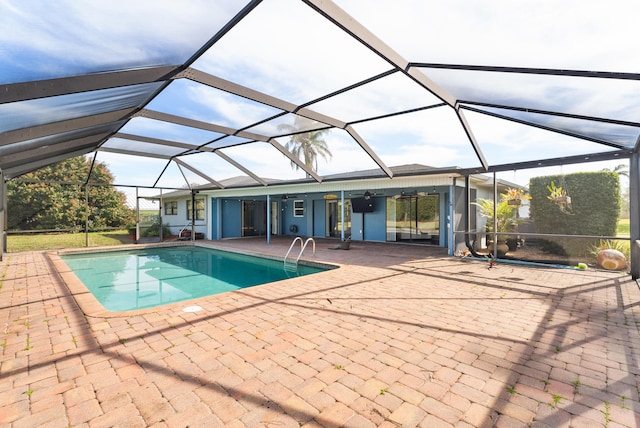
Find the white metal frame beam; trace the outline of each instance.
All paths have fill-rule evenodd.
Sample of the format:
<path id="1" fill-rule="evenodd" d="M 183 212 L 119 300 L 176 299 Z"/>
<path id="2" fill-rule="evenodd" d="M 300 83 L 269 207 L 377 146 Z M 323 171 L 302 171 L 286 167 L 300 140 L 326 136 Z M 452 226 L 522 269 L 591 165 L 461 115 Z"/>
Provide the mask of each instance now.
<path id="1" fill-rule="evenodd" d="M 189 127 L 191 127 L 222 134 L 226 136 L 235 136 L 248 139 L 267 142 L 269 137 L 263 135 L 245 131 L 243 131 L 223 126 L 184 117 L 148 109 L 142 109 L 133 116 L 136 117 L 142 117 Z"/>
<path id="2" fill-rule="evenodd" d="M 85 149 L 75 151 L 66 153 L 57 156 L 49 157 L 33 162 L 26 163 L 16 167 L 3 169 L 3 171 L 7 180 L 36 170 L 44 167 L 70 158 L 87 154 L 89 151 Z"/>
<path id="3" fill-rule="evenodd" d="M 396 68 L 410 77 L 428 91 L 454 109 L 475 152 L 484 169 L 488 170 L 488 164 L 466 120 L 459 110 L 458 100 L 451 94 L 428 77 L 420 70 L 411 66 L 409 62 L 379 38 L 334 3 L 328 0 L 302 0 L 328 19 Z"/>
<path id="4" fill-rule="evenodd" d="M 99 73 L 53 79 L 6 84 L 0 85 L 0 104 L 50 97 L 111 88 L 169 80 L 178 67 L 174 65 L 130 70 Z"/>
<path id="5" fill-rule="evenodd" d="M 249 176 L 264 186 L 266 186 L 269 184 L 265 180 L 261 178 L 242 165 L 225 154 L 220 150 L 216 150 L 214 153 L 223 159 L 227 162 L 244 172 Z"/>
<path id="6" fill-rule="evenodd" d="M 301 169 L 309 176 L 318 182 L 322 182 L 322 177 L 316 173 L 297 157 L 295 156 L 283 146 L 275 138 L 269 139 L 269 143 L 284 155 Z"/>
<path id="7" fill-rule="evenodd" d="M 37 162 L 50 156 L 54 155 L 63 154 L 69 151 L 75 152 L 82 149 L 86 150 L 87 153 L 92 151 L 95 145 L 95 141 L 105 138 L 108 134 L 103 133 L 98 135 L 84 137 L 79 139 L 71 140 L 61 143 L 54 144 L 47 146 L 43 146 L 2 156 L 2 162 L 5 168 L 11 168 L 13 164 L 19 164 L 25 162 Z"/>
<path id="8" fill-rule="evenodd" d="M 178 164 L 178 165 L 190 170 L 191 171 L 199 176 L 203 178 L 212 184 L 221 189 L 222 189 L 226 188 L 223 185 L 207 175 L 177 158 L 173 158 L 173 161 Z"/>
<path id="9" fill-rule="evenodd" d="M 121 121 L 127 119 L 130 114 L 136 109 L 134 108 L 127 108 L 119 110 L 76 118 L 35 126 L 13 130 L 0 134 L 0 146 L 63 133 L 85 128 Z"/>

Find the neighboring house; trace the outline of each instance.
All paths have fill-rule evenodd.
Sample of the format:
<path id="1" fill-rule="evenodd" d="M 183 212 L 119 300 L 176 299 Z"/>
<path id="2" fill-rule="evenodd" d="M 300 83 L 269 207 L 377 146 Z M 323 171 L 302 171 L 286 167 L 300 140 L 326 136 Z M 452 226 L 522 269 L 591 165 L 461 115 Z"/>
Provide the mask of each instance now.
<path id="1" fill-rule="evenodd" d="M 465 245 L 464 231 L 466 227 L 464 178 L 452 173 L 434 174 L 435 170 L 421 165 L 407 165 L 393 168 L 394 178 L 376 176 L 377 171 L 371 171 L 371 178 L 352 179 L 348 173 L 327 177 L 320 183 L 310 180 L 289 181 L 267 180 L 268 186 L 259 185 L 249 177 L 237 177 L 219 182 L 226 188 L 218 189 L 201 186 L 192 191 L 188 189 L 162 194 L 162 220 L 176 236 L 183 229 L 191 229 L 192 201 L 195 201 L 195 230 L 207 239 L 218 239 L 256 236 L 279 235 L 302 236 L 386 242 L 400 242 L 448 247 L 451 254 Z M 471 180 L 472 197 L 493 197 L 493 182 L 489 176 L 474 176 Z M 485 227 L 471 209 L 472 229 Z M 503 191 L 509 184 L 500 182 L 499 191 Z M 431 172 L 424 175 L 415 175 L 416 171 Z"/>

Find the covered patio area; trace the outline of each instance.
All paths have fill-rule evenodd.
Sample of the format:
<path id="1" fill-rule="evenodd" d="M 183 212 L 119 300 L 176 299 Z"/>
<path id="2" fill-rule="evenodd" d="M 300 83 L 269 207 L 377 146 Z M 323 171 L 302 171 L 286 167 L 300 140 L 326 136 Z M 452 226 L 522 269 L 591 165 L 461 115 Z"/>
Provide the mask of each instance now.
<path id="1" fill-rule="evenodd" d="M 0 425 L 17 427 L 106 426 L 146 427 L 221 426 L 309 427 L 324 426 L 370 427 L 377 426 L 479 427 L 640 426 L 640 335 L 640 291 L 629 275 L 591 270 L 582 271 L 499 264 L 447 257 L 443 249 L 389 244 L 353 243 L 348 251 L 334 250 L 335 241 L 318 241 L 315 257 L 307 249 L 303 258 L 342 265 L 339 269 L 126 315 L 97 316 L 84 313 L 44 252 L 6 254 L 0 265 L 0 379 Z M 284 257 L 290 241 L 274 239 L 269 246 L 261 238 L 207 242 L 212 246 Z M 204 308 L 199 313 L 184 312 L 182 308 L 195 304 Z"/>

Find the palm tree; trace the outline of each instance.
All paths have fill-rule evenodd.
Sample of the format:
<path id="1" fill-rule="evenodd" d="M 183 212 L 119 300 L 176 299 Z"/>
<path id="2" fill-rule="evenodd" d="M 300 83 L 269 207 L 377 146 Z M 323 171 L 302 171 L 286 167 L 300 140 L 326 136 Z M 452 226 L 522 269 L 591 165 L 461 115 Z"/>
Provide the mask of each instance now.
<path id="1" fill-rule="evenodd" d="M 608 168 L 604 168 L 603 171 L 609 171 L 614 172 L 621 176 L 629 177 L 628 165 L 624 164 L 620 164 L 616 166 L 615 166 L 613 170 L 611 170 Z"/>
<path id="2" fill-rule="evenodd" d="M 304 161 L 304 164 L 314 172 L 317 172 L 318 166 L 318 157 L 320 156 L 326 160 L 333 157 L 323 136 L 331 131 L 328 129 L 292 134 L 284 147 L 295 156 Z M 293 125 L 285 124 L 278 125 L 278 129 L 290 132 L 295 132 L 303 128 L 303 122 L 307 119 L 297 115 Z M 292 168 L 299 169 L 298 165 L 292 161 L 291 164 Z"/>

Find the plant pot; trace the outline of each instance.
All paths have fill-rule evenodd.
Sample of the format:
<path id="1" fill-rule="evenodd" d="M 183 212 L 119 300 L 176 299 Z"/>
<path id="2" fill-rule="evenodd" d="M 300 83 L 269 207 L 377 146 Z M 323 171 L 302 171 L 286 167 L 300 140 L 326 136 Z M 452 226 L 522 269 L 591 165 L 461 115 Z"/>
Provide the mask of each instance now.
<path id="1" fill-rule="evenodd" d="M 340 244 L 340 249 L 343 250 L 349 250 L 350 248 L 350 241 L 341 241 Z"/>
<path id="2" fill-rule="evenodd" d="M 511 252 L 516 251 L 518 246 L 518 239 L 516 238 L 510 238 L 506 239 L 506 244 L 508 247 L 508 251 Z"/>
<path id="3" fill-rule="evenodd" d="M 605 249 L 598 252 L 596 259 L 599 266 L 607 270 L 624 270 L 627 266 L 627 261 L 625 255 L 621 252 L 617 250 L 611 249 Z"/>
<path id="4" fill-rule="evenodd" d="M 516 206 L 520 206 L 521 204 L 521 199 L 509 199 L 507 202 L 508 205 Z"/>
<path id="5" fill-rule="evenodd" d="M 507 241 L 503 241 L 499 240 L 496 248 L 497 252 L 497 256 L 494 252 L 494 247 L 493 242 L 489 242 L 488 249 L 491 254 L 497 257 L 504 257 L 509 250 L 509 247 L 506 242 Z"/>

